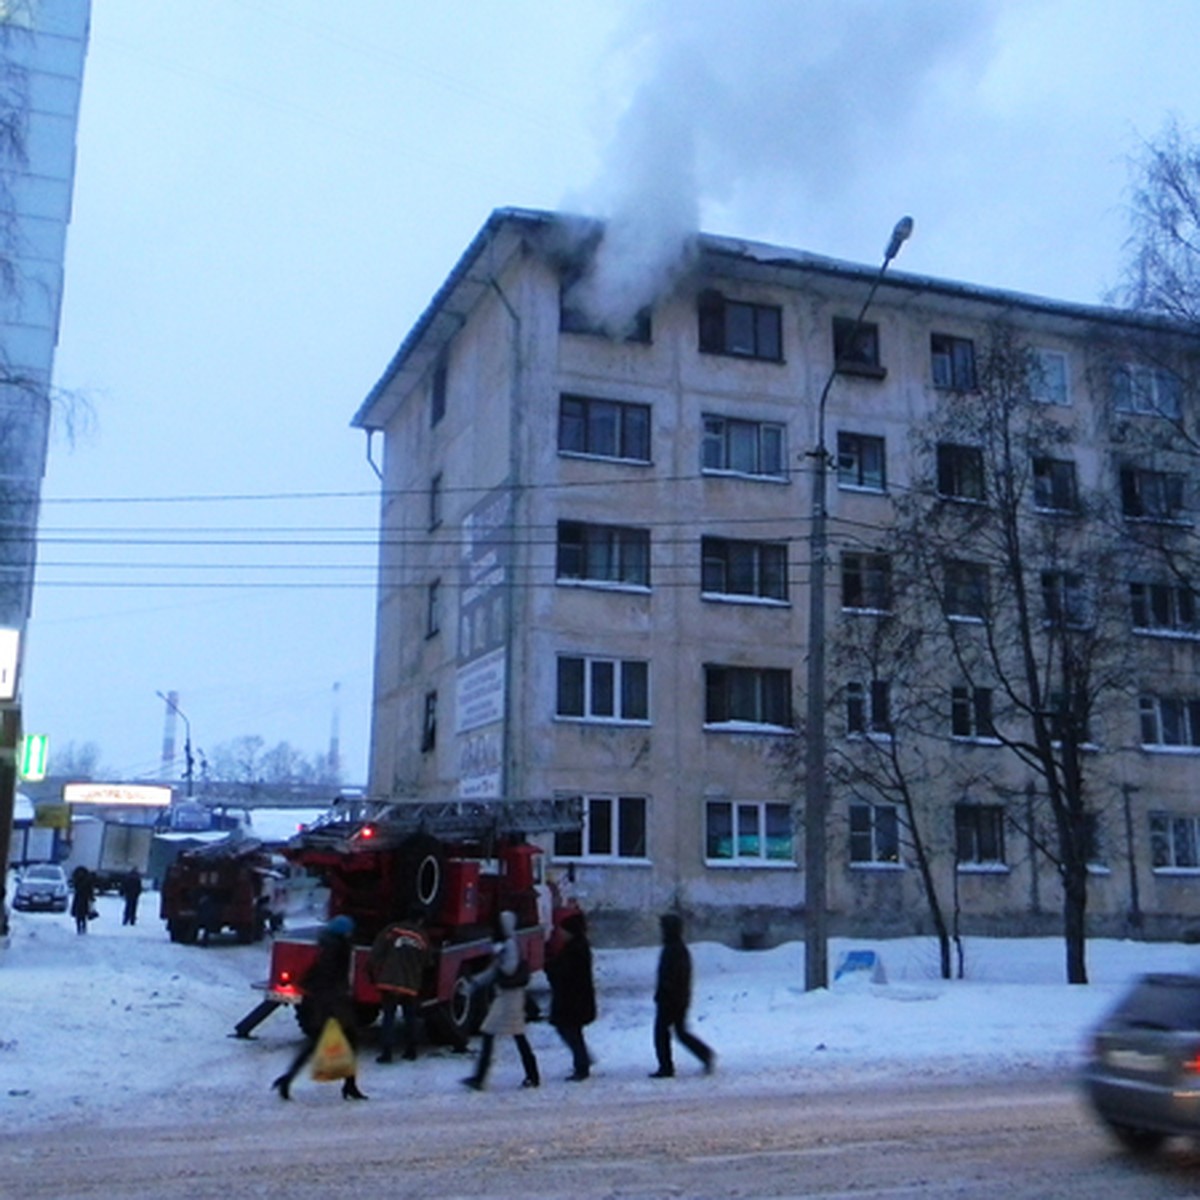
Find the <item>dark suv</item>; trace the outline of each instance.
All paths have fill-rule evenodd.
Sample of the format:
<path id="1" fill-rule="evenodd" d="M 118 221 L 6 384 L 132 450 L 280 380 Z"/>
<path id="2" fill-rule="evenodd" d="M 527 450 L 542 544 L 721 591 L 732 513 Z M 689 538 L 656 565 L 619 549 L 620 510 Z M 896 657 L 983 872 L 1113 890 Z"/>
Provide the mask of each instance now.
<path id="1" fill-rule="evenodd" d="M 1169 1135 L 1200 1135 L 1200 975 L 1152 974 L 1142 976 L 1093 1031 L 1090 1056 L 1083 1073 L 1083 1086 L 1093 1109 L 1124 1146 L 1138 1152 L 1154 1151 Z"/>

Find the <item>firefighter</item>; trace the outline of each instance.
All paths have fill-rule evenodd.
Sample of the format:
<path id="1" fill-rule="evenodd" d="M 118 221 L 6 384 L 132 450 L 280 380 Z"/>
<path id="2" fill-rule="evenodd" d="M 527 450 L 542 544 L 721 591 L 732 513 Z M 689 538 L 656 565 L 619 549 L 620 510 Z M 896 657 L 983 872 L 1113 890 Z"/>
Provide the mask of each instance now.
<path id="1" fill-rule="evenodd" d="M 384 928 L 373 943 L 368 963 L 368 972 L 382 996 L 381 1051 L 376 1061 L 383 1064 L 392 1063 L 397 1008 L 401 1008 L 404 1024 L 404 1059 L 409 1062 L 417 1058 L 416 1027 L 422 983 L 431 957 L 430 945 L 424 929 L 424 912 L 419 908 L 414 908 L 406 921 L 394 923 Z"/>

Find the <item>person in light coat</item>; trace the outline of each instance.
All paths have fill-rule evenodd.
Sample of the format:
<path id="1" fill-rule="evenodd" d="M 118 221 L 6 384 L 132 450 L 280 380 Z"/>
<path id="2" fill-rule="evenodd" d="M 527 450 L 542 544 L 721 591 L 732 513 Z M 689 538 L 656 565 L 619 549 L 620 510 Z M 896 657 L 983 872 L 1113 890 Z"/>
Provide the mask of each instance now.
<path id="1" fill-rule="evenodd" d="M 481 1027 L 481 1047 L 474 1072 L 461 1082 L 474 1090 L 482 1090 L 485 1085 L 497 1036 L 513 1036 L 525 1071 L 522 1087 L 535 1088 L 541 1084 L 538 1062 L 526 1035 L 526 988 L 528 981 L 528 967 L 523 963 L 516 935 L 516 913 L 505 909 L 499 916 L 501 939 L 493 946 L 493 961 L 489 968 L 475 978 L 474 988 L 488 987 L 495 982 L 495 995 Z"/>

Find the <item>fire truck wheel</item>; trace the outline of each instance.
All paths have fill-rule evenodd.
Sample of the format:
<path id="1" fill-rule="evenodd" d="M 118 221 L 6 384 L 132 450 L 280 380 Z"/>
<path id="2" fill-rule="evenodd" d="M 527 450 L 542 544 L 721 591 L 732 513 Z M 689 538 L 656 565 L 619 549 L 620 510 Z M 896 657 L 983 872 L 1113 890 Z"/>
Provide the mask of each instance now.
<path id="1" fill-rule="evenodd" d="M 486 989 L 476 990 L 471 983 L 473 971 L 465 964 L 460 971 L 450 998 L 429 1011 L 428 1026 L 431 1038 L 441 1044 L 464 1045 L 469 1037 L 477 1032 L 486 1014 L 489 998 Z"/>
<path id="2" fill-rule="evenodd" d="M 415 905 L 423 907 L 426 911 L 434 912 L 441 902 L 445 873 L 445 848 L 437 838 L 423 834 L 416 834 L 406 840 L 403 846 L 402 878 L 404 882 L 403 908 L 407 909 Z"/>
<path id="3" fill-rule="evenodd" d="M 168 921 L 168 933 L 171 941 L 186 944 L 193 944 L 197 937 L 197 929 L 192 921 Z"/>

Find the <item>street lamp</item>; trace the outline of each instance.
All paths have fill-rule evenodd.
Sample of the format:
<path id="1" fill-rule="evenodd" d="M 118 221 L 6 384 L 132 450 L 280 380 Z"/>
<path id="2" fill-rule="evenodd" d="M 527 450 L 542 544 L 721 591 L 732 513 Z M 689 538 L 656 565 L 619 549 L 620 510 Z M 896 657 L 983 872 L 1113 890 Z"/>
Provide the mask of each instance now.
<path id="1" fill-rule="evenodd" d="M 806 895 L 805 952 L 805 989 L 810 991 L 828 987 L 827 859 L 827 784 L 826 777 L 825 576 L 827 537 L 827 495 L 829 456 L 825 438 L 826 401 L 839 367 L 836 358 L 820 394 L 817 413 L 817 443 L 813 452 L 814 476 L 809 544 L 810 571 L 805 769 L 805 889 Z M 855 346 L 866 314 L 887 268 L 913 230 L 913 218 L 905 216 L 897 223 L 885 250 L 883 260 L 850 332 L 848 345 Z"/>
<path id="2" fill-rule="evenodd" d="M 183 720 L 185 727 L 185 770 L 186 792 L 187 797 L 191 798 L 193 794 L 193 761 L 192 745 L 190 733 L 190 721 L 184 712 L 179 708 L 175 699 L 175 693 L 165 694 L 160 691 L 156 691 L 156 696 L 162 700 L 168 708 Z"/>

